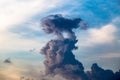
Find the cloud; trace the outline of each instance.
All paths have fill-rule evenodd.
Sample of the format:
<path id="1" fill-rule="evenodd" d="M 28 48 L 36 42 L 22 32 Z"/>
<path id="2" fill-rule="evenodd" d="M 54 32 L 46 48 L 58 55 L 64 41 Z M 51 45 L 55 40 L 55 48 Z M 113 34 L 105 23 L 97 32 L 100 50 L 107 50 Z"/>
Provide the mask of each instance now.
<path id="1" fill-rule="evenodd" d="M 45 57 L 44 63 L 45 67 L 45 75 L 48 76 L 46 75 L 51 75 L 55 76 L 57 73 L 57 75 L 61 75 L 64 78 L 74 80 L 87 80 L 88 78 L 84 71 L 84 67 L 83 67 L 82 63 L 75 59 L 75 57 L 73 53 L 71 52 L 76 49 L 78 48 L 74 45 L 77 43 L 76 35 L 75 37 L 75 31 L 74 33 L 73 29 L 77 29 L 78 27 L 82 27 L 78 25 L 81 23 L 81 19 L 79 18 L 72 19 L 68 19 L 59 14 L 60 15 L 50 15 L 46 17 L 42 18 L 42 20 L 41 21 L 44 32 L 48 34 L 53 33 L 58 37 L 56 39 L 52 39 L 42 48 L 40 53 L 44 55 Z M 68 34 L 66 39 L 63 35 L 62 32 L 64 32 Z M 84 28 L 87 26 L 82 26 L 84 30 Z M 68 27 L 69 26 L 71 27 Z"/>
<path id="2" fill-rule="evenodd" d="M 14 66 L 13 65 L 4 65 L 4 68 L 0 69 L 0 74 L 2 73 L 2 75 L 4 75 L 3 78 L 5 78 L 5 80 L 10 79 L 10 80 L 19 80 L 19 76 L 20 76 L 20 69 L 19 68 L 17 68 Z M 3 64 L 2 64 L 3 65 Z M 0 75 L 1 76 L 1 75 Z M 3 80 L 4 80 L 4 79 Z"/>
<path id="3" fill-rule="evenodd" d="M 76 16 L 81 16 L 82 19 L 86 21 L 87 21 L 91 28 L 92 27 L 100 27 L 109 23 L 116 17 L 119 16 L 120 13 L 119 8 L 120 10 L 119 5 L 119 1 L 117 0 L 110 0 L 112 1 L 105 0 L 107 1 L 101 0 L 102 1 L 94 0 L 95 1 L 85 0 L 83 1 L 81 0 L 77 1 L 72 2 L 74 1 L 71 2 L 73 3 L 68 3 L 67 6 L 63 7 L 66 11 L 68 13 L 69 11 L 69 15 Z M 64 10 L 58 9 L 55 11 L 62 11 Z"/>
<path id="4" fill-rule="evenodd" d="M 29 48 L 34 48 L 32 47 L 36 48 L 40 47 L 44 44 L 40 43 L 42 44 L 37 44 L 39 43 L 35 40 L 25 39 L 19 37 L 19 36 L 12 34 L 6 33 L 8 34 L 4 34 L 0 35 L 1 41 L 0 39 L 0 44 L 3 46 L 0 47 L 0 51 L 1 53 L 0 54 L 6 52 L 17 51 L 26 50 L 24 51 L 31 49 Z"/>
<path id="5" fill-rule="evenodd" d="M 15 60 L 13 64 L 8 64 L 0 63 L 0 80 L 20 80 L 20 77 L 24 77 L 26 79 L 30 78 L 29 79 L 39 80 L 40 79 L 40 75 L 45 74 L 43 73 L 44 67 L 42 66 L 41 68 L 42 62 L 41 63 L 39 62 L 35 63 L 37 62 L 33 63 L 28 62 L 30 61 L 26 62 L 24 59 L 24 61 L 18 60 L 20 61 L 16 60 Z M 38 64 L 39 63 L 41 64 Z"/>
<path id="6" fill-rule="evenodd" d="M 19 1 L 13 0 L 11 1 L 7 0 L 3 0 L 5 1 L 0 1 L 0 12 L 1 10 L 0 18 L 1 16 L 0 23 L 0 40 L 1 38 L 0 43 L 4 45 L 5 46 L 0 47 L 2 51 L 6 48 L 6 52 L 9 48 L 10 51 L 11 47 L 10 48 L 9 44 L 12 45 L 12 43 L 15 44 L 15 46 L 21 46 L 23 41 L 23 45 L 25 45 L 27 47 L 29 41 L 29 43 L 34 43 L 38 45 L 38 43 L 31 40 L 29 40 L 27 38 L 31 39 L 38 40 L 36 41 L 43 39 L 41 36 L 41 31 L 38 26 L 39 20 L 37 19 L 38 21 L 34 23 L 32 21 L 32 25 L 31 23 L 26 24 L 27 22 L 31 20 L 31 22 L 36 15 L 38 19 L 38 13 L 40 17 L 41 16 L 45 16 L 45 15 L 50 13 L 50 14 L 58 12 L 59 14 L 59 12 L 64 14 L 63 10 L 64 11 L 70 14 L 70 13 L 75 12 L 75 13 L 71 14 L 74 16 L 74 14 L 76 14 L 77 11 L 79 15 L 89 22 L 87 19 L 92 19 L 94 18 L 89 18 L 88 14 L 84 14 L 84 15 L 81 13 L 86 13 L 87 8 L 89 8 L 86 6 L 91 6 L 86 3 L 90 1 L 80 1 L 81 4 L 77 4 L 79 3 L 79 1 L 75 1 L 71 4 L 72 3 L 68 3 L 72 0 L 63 1 L 59 0 L 55 1 L 56 0 L 50 0 L 49 2 L 45 0 L 33 0 L 35 1 L 29 0 L 31 1 L 25 0 Z M 105 7 L 106 7 L 108 11 L 110 9 L 106 6 L 109 5 L 110 5 L 110 3 L 106 1 L 104 5 L 105 6 L 100 5 L 100 6 Z M 106 14 L 107 13 L 100 8 L 100 12 L 101 11 Z M 39 34 L 41 38 L 37 39 L 34 38 L 39 37 Z M 92 34 L 95 30 L 89 32 Z M 118 8 L 117 5 L 116 6 L 115 6 L 117 11 Z M 93 43 L 97 44 L 96 43 L 92 41 L 89 43 Z M 113 11 L 111 11 L 112 9 L 110 11 L 112 14 L 113 16 Z M 11 33 L 18 34 L 14 36 L 13 35 L 13 34 Z M 77 9 L 80 5 L 80 9 L 81 10 Z M 94 12 L 94 9 L 91 9 L 92 12 Z M 89 41 L 85 43 L 88 45 Z M 93 2 L 91 2 L 94 7 L 96 5 L 93 5 Z M 100 3 L 96 1 L 96 3 L 100 4 Z M 111 5 L 115 5 L 116 4 L 116 1 L 115 4 L 111 4 Z M 98 35 L 93 35 L 93 37 L 96 36 Z M 98 6 L 97 6 L 98 9 L 100 7 Z M 96 20 L 94 21 L 99 21 L 100 20 Z M 100 41 L 98 37 L 97 40 L 99 40 Z M 7 43 L 10 41 L 11 43 Z M 8 30 L 13 29 L 10 31 Z M 115 16 L 117 14 L 116 12 Z M 90 20 L 91 21 L 93 21 L 94 20 Z M 22 37 L 22 39 L 20 39 L 21 37 Z M 23 39 L 23 38 L 25 38 L 27 39 Z M 15 39 L 17 41 L 14 41 Z M 94 17 L 96 16 L 91 16 Z M 110 8 L 112 8 L 111 6 Z M 75 9 L 76 11 L 74 11 Z M 92 24 L 91 22 L 90 24 Z M 20 37 L 18 37 L 19 35 Z M 47 40 L 46 38 L 45 40 Z M 30 46 L 32 45 L 28 45 Z M 50 12 L 51 11 L 53 12 Z M 14 40 L 13 39 L 14 37 Z"/>
<path id="7" fill-rule="evenodd" d="M 119 34 L 120 30 L 118 26 L 114 25 L 113 21 L 112 23 L 111 23 L 100 28 L 92 28 L 87 31 L 83 37 L 82 34 L 77 35 L 79 36 L 78 40 L 79 38 L 78 46 L 79 46 L 83 49 L 78 50 L 81 51 L 79 52 L 84 51 L 81 53 L 85 52 L 83 53 L 87 53 L 91 52 L 92 54 L 96 53 L 94 54 L 107 54 L 109 55 L 114 54 L 113 58 L 114 57 L 117 55 L 119 55 L 118 53 L 120 52 L 119 48 L 120 48 L 119 44 L 120 45 L 119 39 L 120 40 Z M 83 50 L 86 49 L 90 51 Z"/>
<path id="8" fill-rule="evenodd" d="M 81 42 L 80 40 L 79 44 L 81 46 L 92 46 L 100 44 L 108 44 L 113 42 L 116 38 L 115 33 L 117 32 L 117 28 L 113 25 L 111 24 L 109 24 L 100 28 L 93 28 L 89 29 L 87 33 L 87 37 L 82 37 L 86 39 L 85 40 Z M 79 38 L 80 39 L 82 39 L 80 35 Z"/>
<path id="9" fill-rule="evenodd" d="M 92 79 L 97 80 L 108 80 L 106 79 L 111 80 L 116 80 L 115 77 L 115 75 L 112 70 L 105 70 L 100 67 L 95 63 L 94 63 L 91 68 L 91 71 L 88 71 L 87 73 L 90 80 L 94 80 Z M 118 76 L 117 75 L 117 77 L 118 77 Z"/>
<path id="10" fill-rule="evenodd" d="M 91 33 L 90 38 L 91 36 L 91 41 L 93 44 L 97 44 L 98 43 L 99 44 L 104 43 L 102 44 L 107 43 L 109 43 L 113 41 L 114 39 L 114 33 L 116 32 L 116 28 L 112 25 L 109 25 L 105 26 L 100 29 L 91 29 L 89 32 L 90 35 Z"/>
<path id="11" fill-rule="evenodd" d="M 115 80 L 115 75 L 112 70 L 105 70 L 101 68 L 96 64 L 93 64 L 90 71 L 87 76 L 84 72 L 84 66 L 78 64 L 82 63 L 76 60 L 74 55 L 73 55 L 72 51 L 75 47 L 75 44 L 76 42 L 77 44 L 76 37 L 73 37 L 64 38 L 64 35 L 62 39 L 56 38 L 55 40 L 53 39 L 46 44 L 46 46 L 41 49 L 41 54 L 45 55 L 45 60 L 44 62 L 45 66 L 45 70 L 46 76 L 52 74 L 53 76 L 56 74 L 60 75 L 65 78 L 67 79 L 76 80 L 93 80 L 91 79 L 100 80 L 98 79 L 103 80 L 109 79 L 110 80 Z M 83 38 L 84 36 L 86 39 L 82 46 L 86 47 L 86 50 L 84 49 L 83 51 L 87 51 L 87 58 L 88 60 L 92 59 L 88 57 L 91 57 L 88 54 L 89 51 L 89 54 L 92 53 L 92 58 L 97 61 L 98 60 L 97 58 L 105 60 L 105 59 L 114 58 L 119 58 L 120 56 L 119 54 L 114 54 L 116 52 L 120 53 L 119 48 L 120 48 L 119 44 L 115 44 L 118 43 L 116 36 L 116 32 L 120 31 L 116 29 L 118 29 L 118 28 L 112 24 L 108 24 L 108 25 L 102 27 L 97 29 L 97 28 L 92 29 L 88 30 L 87 34 L 85 35 L 89 35 L 86 37 L 84 34 Z M 50 33 L 51 33 L 55 30 L 57 26 L 58 30 L 57 32 L 62 31 L 60 27 L 59 29 L 59 25 L 61 25 L 61 23 L 58 24 L 57 21 L 59 22 L 61 18 L 58 18 L 58 20 L 54 20 L 57 16 L 55 14 L 55 18 L 54 18 L 50 16 L 50 19 L 45 17 L 45 21 L 41 22 L 43 23 L 43 27 L 45 27 L 44 31 L 49 34 Z M 63 30 L 66 30 L 67 27 L 64 27 Z M 111 55 L 107 55 L 105 54 L 110 54 L 110 51 L 112 53 Z M 63 21 L 67 23 L 67 22 L 63 20 Z M 75 34 L 74 31 L 73 34 Z M 100 55 L 101 53 L 102 55 L 102 56 Z M 59 34 L 54 34 L 57 35 Z M 87 42 L 86 44 L 84 43 Z M 115 56 L 117 55 L 118 57 Z M 118 60 L 117 63 L 118 65 Z M 52 18 L 53 20 L 51 20 Z M 74 39 L 72 38 L 76 38 Z M 73 41 L 75 40 L 75 42 Z M 99 56 L 98 54 L 99 52 Z M 44 21 L 44 18 L 43 19 Z M 61 35 L 62 37 L 62 34 Z"/>
<path id="12" fill-rule="evenodd" d="M 110 68 L 114 70 L 115 71 L 116 71 L 120 68 L 118 66 L 120 59 L 120 53 L 119 55 L 120 51 L 120 32 L 119 25 L 115 25 L 120 22 L 118 20 L 118 16 L 116 19 L 112 19 L 114 20 L 110 23 L 104 26 L 102 26 L 99 28 L 91 28 L 86 31 L 87 32 L 82 31 L 77 33 L 78 37 L 79 35 L 78 41 L 79 39 L 77 46 L 78 44 L 79 49 L 76 51 L 75 52 L 75 53 L 79 53 L 80 54 L 75 54 L 77 59 L 79 59 L 82 63 L 83 61 L 85 66 L 88 70 L 90 66 L 90 65 L 95 62 L 99 63 L 100 64 L 104 67 L 106 68 Z M 84 32 L 84 36 L 83 34 Z"/>
<path id="13" fill-rule="evenodd" d="M 37 42 L 41 39 L 43 39 L 42 37 L 38 39 L 39 38 L 35 39 L 31 38 L 33 39 L 20 37 L 23 35 L 24 36 L 30 37 L 34 37 L 34 36 L 42 33 L 39 33 L 40 29 L 38 29 L 38 23 L 31 24 L 31 23 L 26 25 L 23 23 L 27 23 L 25 22 L 29 21 L 36 15 L 44 14 L 46 12 L 50 10 L 60 6 L 64 4 L 65 2 L 64 3 L 60 0 L 52 0 L 48 1 L 44 0 L 28 0 L 30 1 L 26 0 L 20 0 L 22 1 L 17 0 L 13 0 L 11 1 L 7 0 L 3 0 L 5 1 L 0 1 L 0 27 L 1 25 L 0 30 L 0 44 L 4 46 L 1 46 L 0 49 L 0 54 L 6 52 L 20 50 L 27 50 L 25 49 L 29 50 L 29 47 L 33 45 L 35 45 L 34 47 L 36 48 L 41 47 L 43 42 Z M 28 32 L 27 31 L 25 32 L 21 32 L 17 33 L 16 29 L 18 30 L 25 30 L 25 28 L 27 28 L 26 31 L 28 28 Z M 25 27 L 21 28 L 20 24 L 21 25 L 23 24 L 24 26 L 28 26 L 29 27 Z M 10 31 L 11 28 L 12 30 L 12 27 L 14 31 Z M 14 28 L 15 26 L 16 28 L 15 30 Z M 14 33 L 13 32 L 16 32 L 16 34 Z M 29 32 L 29 34 L 27 33 Z"/>
<path id="14" fill-rule="evenodd" d="M 107 59 L 120 58 L 120 54 L 118 53 L 106 53 L 108 54 L 105 53 L 99 56 L 98 57 L 98 58 Z"/>
<path id="15" fill-rule="evenodd" d="M 13 1 L 5 0 L 1 0 L 0 3 L 0 18 L 0 44 L 3 46 L 0 46 L 0 54 L 5 52 L 10 53 L 14 51 L 28 50 L 34 47 L 35 48 L 40 48 L 46 43 L 48 39 L 47 38 L 43 38 L 44 34 L 43 36 L 39 35 L 40 37 L 41 38 L 36 38 L 33 36 L 39 36 L 37 35 L 42 33 L 36 33 L 40 31 L 38 25 L 29 25 L 23 24 L 30 21 L 35 16 L 39 17 L 38 16 L 38 14 L 42 16 L 46 15 L 46 12 L 48 12 L 47 15 L 51 9 L 57 9 L 59 12 L 59 9 L 63 10 L 61 8 L 58 7 L 62 6 L 66 2 L 62 0 L 50 0 L 49 2 L 46 0 L 20 0 L 11 0 Z M 83 58 L 90 60 L 97 59 L 98 54 L 102 54 L 100 55 L 99 55 L 103 60 L 103 62 L 107 61 L 104 59 L 119 58 L 119 52 L 120 54 L 119 47 L 120 49 L 119 43 L 120 45 L 119 30 L 120 32 L 119 27 L 115 27 L 119 25 L 115 20 L 114 26 L 113 24 L 109 24 L 100 28 L 96 28 L 88 30 L 88 32 L 84 33 L 88 35 L 79 36 L 79 42 L 81 43 L 77 44 L 80 46 L 79 53 L 83 53 L 88 55 L 88 56 Z M 90 5 L 89 0 L 87 0 L 84 2 L 88 1 L 88 2 L 82 5 L 78 3 L 78 5 L 75 5 L 76 3 L 72 5 L 67 5 L 72 3 L 70 2 L 65 5 L 66 9 L 64 11 L 68 14 L 67 10 L 69 10 L 70 10 L 72 14 L 73 16 L 76 14 L 82 16 L 83 20 L 85 18 L 88 22 L 89 24 L 94 26 L 109 22 L 113 18 L 118 15 L 118 7 L 116 7 L 116 1 L 114 4 L 113 2 L 109 4 L 108 3 L 112 1 L 101 1 L 100 3 L 105 3 L 105 4 L 100 5 L 98 0 L 98 2 L 91 1 L 93 2 Z M 9 74 L 6 72 L 4 75 L 4 72 L 2 72 L 4 76 L 6 74 L 12 76 L 16 78 L 17 74 L 16 72 L 15 75 L 11 74 L 12 71 L 17 72 L 17 70 L 12 70 L 15 68 L 11 68 L 11 72 L 9 69 Z M 7 31 L 12 28 L 13 28 L 14 25 L 17 28 L 12 30 L 14 31 L 12 32 Z M 118 65 L 118 61 L 116 61 L 110 66 L 113 66 L 116 62 Z M 26 31 L 24 31 L 18 32 L 21 30 L 25 30 L 25 28 L 27 28 Z M 77 9 L 79 4 L 80 5 L 82 6 L 79 6 L 80 10 Z M 94 3 L 96 3 L 99 5 L 94 5 Z M 71 6 L 73 7 L 75 7 L 71 10 Z M 119 18 L 116 18 L 116 19 L 118 22 Z M 17 33 L 18 34 L 13 34 L 13 32 Z M 68 6 L 69 6 L 69 9 L 68 9 L 66 6 Z M 104 16 L 106 18 L 103 20 Z M 106 5 L 106 3 L 107 2 L 108 5 Z M 21 25 L 23 26 L 21 29 Z M 76 12 L 74 13 L 73 14 L 72 12 Z M 2 80 L 4 80 L 3 77 Z M 95 12 L 97 11 L 98 13 Z M 28 27 L 23 27 L 26 26 Z M 32 72 L 27 72 L 30 73 Z M 117 36 L 116 34 L 117 32 Z M 83 51 L 82 49 L 83 47 Z M 92 59 L 91 57 L 92 55 Z"/>
<path id="16" fill-rule="evenodd" d="M 11 58 L 8 58 L 4 60 L 4 63 L 8 63 L 11 64 L 13 62 L 9 59 Z"/>
<path id="17" fill-rule="evenodd" d="M 5 1 L 0 1 L 0 6 L 1 4 L 0 9 L 1 12 L 0 17 L 1 17 L 0 22 L 0 30 L 6 30 L 4 29 L 11 27 L 9 26 L 17 25 L 26 21 L 30 19 L 37 14 L 40 14 L 56 7 L 60 6 L 61 4 L 60 0 L 54 1 L 56 0 L 45 1 L 47 0 L 37 0 L 31 1 L 33 0 L 28 1 L 28 0 L 23 1 L 23 0 L 22 1 L 14 0 L 11 1 L 7 0 L 3 0 Z"/>

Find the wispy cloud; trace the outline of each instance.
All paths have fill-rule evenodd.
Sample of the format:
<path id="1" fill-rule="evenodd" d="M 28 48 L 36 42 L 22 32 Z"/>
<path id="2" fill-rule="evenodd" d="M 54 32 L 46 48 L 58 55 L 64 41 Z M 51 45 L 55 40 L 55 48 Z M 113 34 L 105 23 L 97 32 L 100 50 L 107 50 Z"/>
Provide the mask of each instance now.
<path id="1" fill-rule="evenodd" d="M 1 4 L 0 9 L 1 12 L 0 17 L 1 17 L 0 22 L 0 30 L 3 30 L 10 27 L 10 26 L 17 25 L 24 22 L 28 20 L 32 17 L 36 15 L 36 14 L 40 14 L 49 10 L 57 7 L 61 5 L 61 1 L 60 0 L 54 1 L 56 0 L 45 1 L 47 0 L 37 0 L 31 1 L 33 0 L 28 1 L 28 0 L 23 1 L 23 0 L 22 1 L 16 0 L 8 1 L 10 0 L 3 0 L 5 1 L 0 1 L 0 6 Z"/>
<path id="2" fill-rule="evenodd" d="M 32 19 L 33 16 L 40 14 L 39 15 L 43 14 L 48 11 L 57 7 L 62 6 L 65 2 L 64 3 L 60 0 L 49 0 L 51 1 L 43 0 L 28 0 L 30 1 L 26 0 L 21 0 L 23 1 L 15 0 L 10 1 L 8 0 L 3 0 L 5 1 L 0 1 L 0 27 L 1 25 L 0 30 L 0 44 L 4 46 L 1 46 L 0 49 L 1 54 L 3 51 L 8 52 L 12 50 L 12 51 L 28 49 L 30 46 L 34 47 L 36 47 L 35 46 L 41 48 L 39 47 L 41 47 L 43 42 L 42 43 L 38 42 L 37 41 L 41 39 L 44 39 L 42 38 L 34 40 L 32 40 L 25 38 L 21 38 L 20 35 L 25 35 L 29 37 L 30 36 L 34 37 L 35 34 L 39 35 L 40 33 L 39 34 L 40 29 L 37 27 L 39 26 L 38 23 L 34 23 L 34 24 L 28 22 Z M 26 30 L 28 29 L 29 31 L 18 33 L 20 34 L 14 34 L 8 30 L 15 27 L 14 26 L 16 26 L 16 28 L 20 30 L 20 25 L 27 26 L 29 26 Z M 22 30 L 25 30 L 26 27 L 23 27 Z M 28 23 L 27 25 L 23 23 Z M 36 45 L 34 46 L 32 45 Z"/>

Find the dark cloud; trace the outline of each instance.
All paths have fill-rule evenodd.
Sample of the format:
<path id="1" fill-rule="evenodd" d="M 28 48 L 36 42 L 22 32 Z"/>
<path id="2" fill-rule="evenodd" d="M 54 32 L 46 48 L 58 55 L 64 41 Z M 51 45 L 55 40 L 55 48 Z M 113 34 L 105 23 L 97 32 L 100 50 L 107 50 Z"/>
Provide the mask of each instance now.
<path id="1" fill-rule="evenodd" d="M 115 80 L 120 80 L 120 69 L 119 71 L 115 73 Z"/>
<path id="2" fill-rule="evenodd" d="M 33 48 L 29 50 L 29 52 L 33 52 L 37 49 Z"/>
<path id="3" fill-rule="evenodd" d="M 92 65 L 90 73 L 89 70 L 87 73 L 90 79 L 91 80 L 114 80 L 114 75 L 113 71 L 109 70 L 105 70 L 100 67 L 96 64 L 96 63 Z"/>
<path id="4" fill-rule="evenodd" d="M 120 78 L 120 71 L 115 73 L 111 70 L 107 69 L 108 70 L 105 70 L 98 66 L 97 63 L 94 63 L 91 68 L 91 71 L 87 71 L 87 74 L 89 78 L 89 80 L 119 80 Z"/>
<path id="5" fill-rule="evenodd" d="M 74 45 L 76 44 L 78 40 L 77 40 L 74 32 L 73 29 L 76 29 L 82 26 L 81 30 L 82 29 L 86 29 L 87 26 L 85 25 L 79 25 L 83 22 L 82 21 L 80 18 L 70 19 L 66 18 L 61 15 L 57 15 L 59 14 L 55 15 L 51 15 L 44 18 L 41 21 L 42 26 L 44 31 L 48 34 L 54 33 L 58 38 L 54 39 L 55 40 L 51 40 L 45 45 L 46 46 L 42 48 L 40 53 L 44 55 L 45 55 L 45 62 L 44 60 L 45 67 L 45 71 L 46 75 L 44 76 L 48 75 L 52 76 L 59 75 L 65 78 L 65 79 L 72 80 L 119 80 L 119 75 L 120 72 L 116 72 L 115 75 L 112 70 L 105 70 L 98 66 L 96 63 L 92 65 L 91 70 L 91 71 L 84 72 L 84 68 L 82 64 L 82 63 L 75 59 L 75 57 L 72 51 L 78 48 Z M 65 38 L 62 33 L 64 32 L 68 34 L 68 36 L 69 37 Z M 44 80 L 43 78 L 42 80 Z"/>
<path id="6" fill-rule="evenodd" d="M 61 15 L 57 15 L 59 14 L 55 15 L 51 15 L 46 17 L 41 20 L 41 22 L 43 29 L 47 34 L 54 33 L 58 38 L 54 40 L 49 41 L 46 45 L 46 46 L 41 49 L 41 54 L 45 55 L 45 59 L 46 58 L 44 62 L 46 69 L 46 75 L 56 75 L 58 74 L 62 76 L 67 79 L 72 80 L 87 80 L 87 76 L 84 72 L 84 68 L 82 64 L 82 63 L 75 59 L 75 57 L 72 52 L 74 49 L 78 49 L 77 48 L 75 45 L 77 42 L 75 34 L 73 31 L 73 29 L 77 29 L 79 27 L 82 29 L 86 29 L 86 25 L 82 25 L 81 26 L 81 22 L 83 24 L 83 22 L 80 18 L 70 19 L 66 18 Z M 64 32 L 68 34 L 68 38 L 64 38 L 63 34 L 62 33 Z"/>
<path id="7" fill-rule="evenodd" d="M 4 60 L 4 63 L 12 63 L 10 59 L 11 58 L 8 58 Z"/>
<path id="8" fill-rule="evenodd" d="M 80 27 L 82 29 L 86 29 L 87 25 L 82 19 L 78 18 L 72 19 L 66 18 L 59 14 L 55 15 L 50 15 L 41 19 L 41 23 L 44 31 L 49 34 L 49 33 L 53 33 L 58 36 L 59 39 L 63 39 L 63 37 L 62 33 L 65 32 L 68 34 L 69 38 L 74 39 L 75 39 L 75 35 L 73 31 L 72 30 L 77 28 Z"/>
<path id="9" fill-rule="evenodd" d="M 115 18 L 120 15 L 120 0 L 99 0 L 101 1 L 95 0 L 83 0 L 85 1 L 77 0 L 76 1 L 74 0 L 75 1 L 70 0 L 70 2 L 69 2 L 64 6 L 61 8 L 61 7 L 51 11 L 47 12 L 47 14 L 61 13 L 62 14 L 67 15 L 69 14 L 71 16 L 81 16 L 81 18 L 88 22 L 90 27 L 98 27 L 98 28 L 102 26 L 100 25 L 105 25 L 109 23 Z"/>
<path id="10" fill-rule="evenodd" d="M 62 40 L 53 40 L 49 41 L 46 45 L 41 51 L 41 53 L 45 55 L 46 59 L 44 62 L 44 63 L 46 67 L 46 74 L 51 74 L 56 75 L 54 74 L 59 74 L 70 80 L 70 79 L 73 80 L 80 80 L 77 78 L 82 78 L 84 80 L 86 79 L 86 75 L 85 75 L 83 66 L 80 62 L 76 60 L 74 54 L 73 56 L 72 50 L 78 48 L 75 45 L 75 43 L 78 41 L 73 41 L 69 39 L 66 39 Z"/>

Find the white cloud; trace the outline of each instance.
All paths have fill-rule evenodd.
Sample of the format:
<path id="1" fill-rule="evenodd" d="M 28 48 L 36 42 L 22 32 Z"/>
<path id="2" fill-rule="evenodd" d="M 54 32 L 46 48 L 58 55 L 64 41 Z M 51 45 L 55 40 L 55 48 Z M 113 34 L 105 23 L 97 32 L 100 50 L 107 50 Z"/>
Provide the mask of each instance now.
<path id="1" fill-rule="evenodd" d="M 112 70 L 117 71 L 118 69 L 118 64 L 120 60 L 119 61 L 120 55 L 120 40 L 119 42 L 120 36 L 118 35 L 120 31 L 119 27 L 113 24 L 113 22 L 105 26 L 103 26 L 100 28 L 93 28 L 86 30 L 88 31 L 83 32 L 83 34 L 79 34 L 79 38 L 78 38 L 79 40 L 77 45 L 79 46 L 79 50 L 76 51 L 76 53 L 80 53 L 80 54 L 76 54 L 76 56 L 79 56 L 80 55 L 80 59 L 79 57 L 77 58 L 84 62 L 84 65 L 88 66 L 89 64 L 89 68 L 90 67 L 92 63 L 96 62 L 103 65 L 104 67 L 114 69 Z"/>
<path id="2" fill-rule="evenodd" d="M 79 43 L 77 43 L 81 46 L 93 46 L 99 44 L 109 44 L 113 42 L 116 38 L 115 32 L 117 32 L 117 30 L 115 26 L 111 24 L 109 24 L 100 28 L 93 28 L 88 30 L 87 32 L 87 36 L 79 36 L 79 40 L 80 38 Z M 82 39 L 83 39 L 84 37 L 84 41 L 80 39 Z"/>
<path id="3" fill-rule="evenodd" d="M 90 35 L 91 39 L 91 42 L 94 43 L 108 43 L 113 41 L 114 39 L 114 34 L 116 31 L 116 30 L 115 26 L 111 25 L 106 25 L 108 26 L 105 26 L 100 29 L 92 29 L 88 32 L 92 35 Z"/>
<path id="4" fill-rule="evenodd" d="M 32 47 L 38 48 L 39 47 L 40 49 L 43 44 L 42 40 L 40 40 L 39 38 L 40 42 L 36 42 L 39 40 L 37 39 L 37 40 L 24 39 L 20 37 L 17 35 L 15 35 L 9 32 L 8 29 L 13 27 L 14 26 L 21 24 L 30 20 L 34 16 L 38 14 L 43 14 L 48 11 L 55 8 L 59 7 L 64 4 L 62 0 L 48 0 L 50 1 L 46 0 L 0 0 L 0 45 L 3 45 L 1 46 L 0 47 L 0 53 L 5 52 L 21 50 L 26 50 L 27 48 L 27 50 Z M 35 25 L 30 26 L 31 29 L 36 30 L 41 30 L 37 28 L 39 27 L 32 27 Z M 37 22 L 36 24 L 35 22 L 36 26 L 38 26 Z M 65 1 L 64 2 L 65 4 Z"/>
<path id="5" fill-rule="evenodd" d="M 41 13 L 42 13 L 49 10 L 59 6 L 60 4 L 61 6 L 61 4 L 60 0 L 48 0 L 50 1 L 44 0 L 21 0 L 23 1 L 15 0 L 11 0 L 13 1 L 7 0 L 1 0 L 0 3 L 1 7 L 0 5 L 0 31 L 5 29 L 13 25 L 19 24 L 23 22 L 24 22 L 29 19 L 36 14 Z"/>
<path id="6" fill-rule="evenodd" d="M 43 47 L 45 44 L 44 42 L 47 41 L 46 39 L 41 37 L 42 38 L 37 39 L 33 40 L 35 39 L 26 39 L 22 38 L 17 35 L 8 33 L 4 34 L 1 34 L 0 37 L 0 45 L 1 43 L 0 50 L 1 54 L 6 52 L 19 51 L 23 51 L 21 50 L 26 51 L 28 51 L 32 48 L 38 49 L 39 47 L 39 49 Z"/>

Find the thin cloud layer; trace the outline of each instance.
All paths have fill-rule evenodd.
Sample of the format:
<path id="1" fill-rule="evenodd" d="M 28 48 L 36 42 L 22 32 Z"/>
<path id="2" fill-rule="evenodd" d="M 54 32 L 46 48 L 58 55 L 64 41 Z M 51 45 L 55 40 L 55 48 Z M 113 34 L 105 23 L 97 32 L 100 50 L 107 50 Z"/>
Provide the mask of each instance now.
<path id="1" fill-rule="evenodd" d="M 29 48 L 27 47 L 34 45 L 32 44 L 36 45 L 39 44 L 35 41 L 39 39 L 37 39 L 33 41 L 34 40 L 30 40 L 26 38 L 27 39 L 24 39 L 19 36 L 21 34 L 12 34 L 14 33 L 8 30 L 15 27 L 13 26 L 19 27 L 21 26 L 17 26 L 21 24 L 22 24 L 32 19 L 32 17 L 33 17 L 38 14 L 41 14 L 64 4 L 63 3 L 61 0 L 54 1 L 56 0 L 50 0 L 49 2 L 45 0 L 37 0 L 31 1 L 33 0 L 28 1 L 28 0 L 23 1 L 23 0 L 22 1 L 14 0 L 11 1 L 7 0 L 3 0 L 5 1 L 0 1 L 0 14 L 1 12 L 0 17 L 1 17 L 0 20 L 0 44 L 4 46 L 1 46 L 0 49 L 1 53 L 3 53 L 7 51 L 12 51 L 21 49 L 22 50 Z M 17 48 L 15 49 L 14 49 L 10 46 L 14 45 Z M 36 32 L 36 27 L 31 27 L 32 29 L 34 28 Z M 26 36 L 26 31 L 25 33 Z M 24 33 L 22 33 L 23 34 L 24 36 Z M 25 48 L 22 48 L 23 47 Z"/>
<path id="2" fill-rule="evenodd" d="M 60 1 L 58 0 L 59 1 L 52 0 L 48 2 L 44 0 L 40 0 L 39 2 L 39 0 L 29 1 L 27 0 L 23 1 L 19 1 L 13 0 L 11 1 L 7 0 L 3 0 L 5 1 L 0 1 L 1 6 L 0 7 L 1 12 L 0 17 L 1 17 L 0 22 L 1 23 L 0 26 L 3 26 L 1 27 L 0 28 L 0 30 L 6 30 L 4 29 L 11 27 L 9 26 L 17 25 L 26 21 L 32 17 L 33 16 L 39 13 L 39 14 L 47 11 L 56 7 L 60 5 Z"/>

